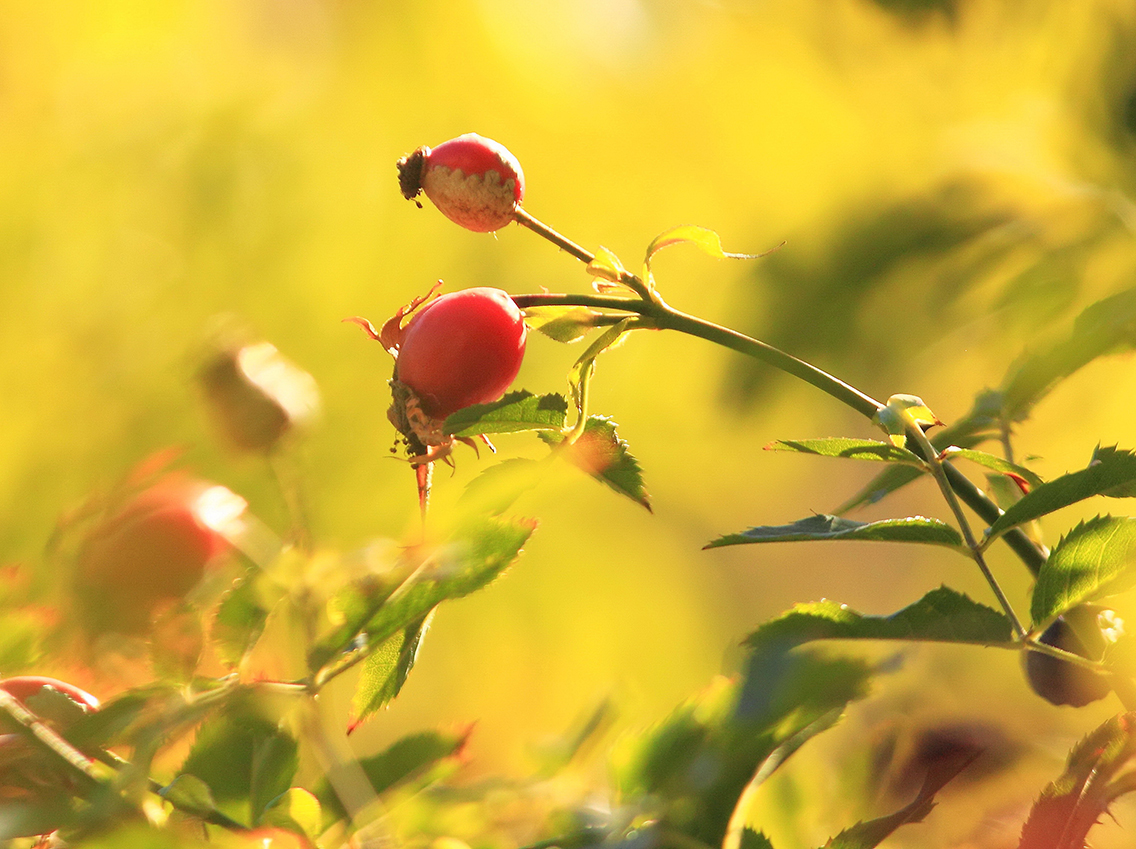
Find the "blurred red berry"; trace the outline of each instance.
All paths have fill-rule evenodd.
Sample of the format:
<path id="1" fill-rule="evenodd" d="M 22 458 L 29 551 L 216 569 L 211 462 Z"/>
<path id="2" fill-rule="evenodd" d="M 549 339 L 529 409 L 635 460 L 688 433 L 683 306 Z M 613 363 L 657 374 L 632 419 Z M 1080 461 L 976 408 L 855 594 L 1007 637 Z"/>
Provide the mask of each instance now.
<path id="1" fill-rule="evenodd" d="M 85 712 L 92 712 L 99 709 L 100 703 L 96 697 L 76 686 L 51 677 L 39 676 L 14 676 L 0 681 L 0 688 L 25 704 L 30 699 L 38 694 L 46 687 L 53 689 L 66 696 Z"/>
<path id="2" fill-rule="evenodd" d="M 207 568 L 231 548 L 226 534 L 248 506 L 245 501 L 224 487 L 172 473 L 130 499 L 123 507 L 104 518 L 86 535 L 78 554 L 76 565 L 76 601 L 87 625 L 98 631 L 107 630 L 128 633 L 145 630 L 160 602 L 181 599 L 202 580 Z"/>
<path id="3" fill-rule="evenodd" d="M 524 177 L 519 161 L 503 145 L 475 134 L 465 134 L 433 148 L 423 146 L 398 161 L 400 187 L 406 199 L 414 199 L 422 191 L 447 218 L 468 229 L 478 232 L 492 232 L 502 228 L 510 222 L 524 195 Z"/>

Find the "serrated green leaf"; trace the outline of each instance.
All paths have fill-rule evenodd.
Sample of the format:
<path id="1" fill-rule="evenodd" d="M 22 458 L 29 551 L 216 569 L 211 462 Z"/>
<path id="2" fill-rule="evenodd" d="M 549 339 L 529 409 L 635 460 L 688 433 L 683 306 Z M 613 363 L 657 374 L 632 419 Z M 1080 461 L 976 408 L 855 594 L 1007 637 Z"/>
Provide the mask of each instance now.
<path id="1" fill-rule="evenodd" d="M 1058 542 L 1041 568 L 1033 592 L 1030 614 L 1035 626 L 1040 626 L 1079 604 L 1127 589 L 1136 583 L 1136 573 L 1133 568 L 1136 551 L 1136 518 L 1100 516 L 1077 525 Z"/>
<path id="2" fill-rule="evenodd" d="M 961 537 L 954 528 L 936 519 L 918 516 L 869 522 L 858 522 L 830 515 L 819 514 L 787 525 L 754 527 L 744 532 L 722 536 L 703 547 L 710 548 L 732 545 L 792 541 L 853 540 L 884 542 L 903 542 L 933 544 L 966 550 Z"/>
<path id="3" fill-rule="evenodd" d="M 562 457 L 617 492 L 631 499 L 651 512 L 650 500 L 642 479 L 642 471 L 637 459 L 629 452 L 627 443 L 618 436 L 615 422 L 605 416 L 589 416 L 579 437 L 561 452 Z M 540 433 L 542 440 L 554 446 L 561 444 L 564 439 L 563 433 Z"/>
<path id="4" fill-rule="evenodd" d="M 269 802 L 256 823 L 261 826 L 275 827 L 303 835 L 313 841 L 322 830 L 322 809 L 318 798 L 311 792 L 302 788 L 291 787 Z"/>
<path id="5" fill-rule="evenodd" d="M 1117 446 L 1102 446 L 1098 445 L 1094 451 L 1088 467 L 1092 467 L 1099 463 L 1111 464 L 1116 462 L 1116 454 L 1131 454 Z M 1119 498 L 1126 497 L 1136 497 L 1136 479 L 1128 480 L 1104 490 L 1101 494 L 1107 497 Z"/>
<path id="6" fill-rule="evenodd" d="M 358 761 L 350 772 L 345 772 L 338 778 L 345 781 L 361 772 L 366 778 L 369 786 L 361 789 L 364 796 L 383 795 L 408 784 L 419 784 L 427 782 L 437 773 L 457 763 L 470 735 L 467 730 L 458 733 L 428 732 L 418 733 L 402 738 L 378 754 Z M 336 820 L 346 816 L 346 812 L 330 781 L 324 778 L 314 792 L 323 807 L 325 827 Z"/>
<path id="7" fill-rule="evenodd" d="M 898 463 L 924 468 L 926 464 L 911 451 L 888 442 L 874 440 L 834 437 L 830 438 L 795 440 L 777 440 L 765 446 L 765 450 L 785 451 L 831 457 Z"/>
<path id="8" fill-rule="evenodd" d="M 862 614 L 836 602 L 827 600 L 798 604 L 779 616 L 768 621 L 747 637 L 746 643 L 754 648 L 770 645 L 794 646 L 816 640 L 847 639 L 894 640 L 964 643 L 988 646 L 1015 646 L 1011 623 L 1005 615 L 947 587 L 941 587 L 929 592 L 916 602 L 888 616 L 871 616 Z"/>
<path id="9" fill-rule="evenodd" d="M 371 543 L 360 561 L 366 565 L 361 574 L 354 575 L 343 586 L 328 595 L 325 605 L 326 617 L 333 625 L 308 652 L 308 668 L 314 672 L 346 649 L 399 585 L 413 573 L 416 565 L 408 552 L 400 552 L 385 541 Z"/>
<path id="10" fill-rule="evenodd" d="M 1106 495 L 1111 491 L 1123 491 L 1136 483 L 1136 455 L 1126 451 L 1110 450 L 1099 454 L 1087 468 L 1067 474 L 1036 487 L 1003 513 L 987 530 L 987 540 L 992 541 L 1008 530 L 1095 495 Z"/>
<path id="11" fill-rule="evenodd" d="M 864 663 L 820 657 L 808 652 L 752 652 L 742 682 L 718 679 L 707 691 L 684 704 L 650 732 L 629 741 L 625 750 L 617 751 L 616 770 L 622 796 L 628 800 L 648 798 L 664 832 L 680 834 L 705 846 L 723 846 L 738 801 L 752 782 L 764 780 L 811 737 L 832 726 L 849 701 L 866 694 L 869 671 Z"/>
<path id="12" fill-rule="evenodd" d="M 935 805 L 934 796 L 951 780 L 970 764 L 982 751 L 976 750 L 957 757 L 936 762 L 928 773 L 918 794 L 910 803 L 892 814 L 868 821 L 861 822 L 842 832 L 825 844 L 824 849 L 873 849 L 902 825 L 921 822 Z"/>
<path id="13" fill-rule="evenodd" d="M 599 315 L 596 311 L 580 306 L 535 306 L 524 309 L 525 322 L 528 326 L 548 336 L 556 341 L 564 343 L 572 343 L 582 338 L 596 326 L 596 321 Z"/>
<path id="14" fill-rule="evenodd" d="M 446 434 L 462 437 L 536 430 L 557 430 L 563 428 L 566 420 L 567 402 L 563 395 L 552 393 L 538 396 L 526 391 L 516 391 L 508 394 L 498 401 L 490 404 L 472 405 L 449 415 L 442 428 Z"/>
<path id="15" fill-rule="evenodd" d="M 349 732 L 360 723 L 385 706 L 398 695 L 414 664 L 424 636 L 432 616 L 432 612 L 391 637 L 372 652 L 365 662 L 352 702 L 353 712 L 356 718 L 349 728 Z"/>
<path id="16" fill-rule="evenodd" d="M 99 711 L 87 714 L 72 726 L 67 737 L 80 747 L 90 745 L 105 748 L 117 743 L 124 732 L 137 721 L 152 704 L 167 698 L 176 692 L 174 688 L 164 685 L 129 691 L 121 694 L 108 703 L 103 704 Z"/>
<path id="17" fill-rule="evenodd" d="M 756 831 L 747 826 L 743 830 L 738 845 L 738 849 L 774 849 L 773 845 L 769 839 L 764 833 Z"/>
<path id="18" fill-rule="evenodd" d="M 372 652 L 401 631 L 423 620 L 440 602 L 467 595 L 487 585 L 505 571 L 515 560 L 537 525 L 533 520 L 480 516 L 467 522 L 445 545 L 419 554 L 424 558 L 409 576 L 391 592 L 382 594 L 370 608 L 367 618 L 352 620 L 361 623 L 345 642 L 339 642 L 346 632 L 341 629 L 336 632 L 337 645 L 344 649 L 353 644 L 353 652 Z M 313 669 L 322 668 L 327 661 L 334 663 L 335 653 L 328 650 L 331 644 L 321 643 L 318 654 L 312 653 Z M 316 664 L 324 656 L 328 660 Z"/>
<path id="19" fill-rule="evenodd" d="M 1015 475 L 1023 479 L 1032 487 L 1041 486 L 1044 482 L 1037 474 L 1022 466 L 1011 462 L 995 455 L 973 449 L 967 449 L 951 446 L 944 450 L 943 458 L 948 460 L 965 459 L 1001 474 L 1008 474 Z"/>

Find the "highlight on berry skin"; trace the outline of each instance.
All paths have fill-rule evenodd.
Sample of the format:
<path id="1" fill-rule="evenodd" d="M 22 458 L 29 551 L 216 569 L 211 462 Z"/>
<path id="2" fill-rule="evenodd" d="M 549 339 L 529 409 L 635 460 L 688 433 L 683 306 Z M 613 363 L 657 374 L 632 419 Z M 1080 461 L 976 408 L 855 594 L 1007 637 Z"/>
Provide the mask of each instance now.
<path id="1" fill-rule="evenodd" d="M 524 195 L 524 178 L 521 166 L 516 157 L 501 144 L 473 133 L 469 133 L 447 141 L 434 148 L 423 145 L 397 162 L 400 188 L 404 197 L 415 202 L 422 192 L 450 220 L 474 232 L 493 232 L 502 228 L 512 221 Z"/>

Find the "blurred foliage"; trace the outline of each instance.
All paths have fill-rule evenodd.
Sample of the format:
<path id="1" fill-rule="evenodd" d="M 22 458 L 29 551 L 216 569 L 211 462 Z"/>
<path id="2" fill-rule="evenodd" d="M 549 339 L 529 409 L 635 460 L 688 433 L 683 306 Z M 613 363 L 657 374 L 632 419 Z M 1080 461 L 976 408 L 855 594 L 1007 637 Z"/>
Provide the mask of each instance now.
<path id="1" fill-rule="evenodd" d="M 393 162 L 412 148 L 473 130 L 502 140 L 525 164 L 530 209 L 594 250 L 602 243 L 630 259 L 662 229 L 687 222 L 714 227 L 730 247 L 755 253 L 786 239 L 782 251 L 748 266 L 670 250 L 653 264 L 660 291 L 678 307 L 754 334 L 881 396 L 916 390 L 945 420 L 963 422 L 982 388 L 1024 389 L 1030 421 L 1008 417 L 1046 480 L 1083 466 L 1094 444 L 1131 444 L 1131 366 L 1124 327 L 1101 349 L 1082 343 L 1131 299 L 1136 145 L 1136 12 L 1119 0 L 1000 2 L 993 0 L 825 0 L 678 4 L 657 0 L 531 4 L 515 0 L 367 4 L 318 0 L 31 2 L 0 1 L 0 409 L 0 562 L 6 569 L 0 671 L 75 672 L 75 654 L 35 638 L 55 619 L 68 575 L 68 518 L 157 450 L 184 445 L 182 464 L 248 498 L 253 513 L 282 535 L 302 507 L 314 538 L 365 573 L 380 539 L 411 541 L 418 532 L 413 476 L 387 455 L 394 436 L 385 419 L 390 360 L 340 321 L 349 315 L 387 316 L 441 276 L 449 287 L 496 284 L 512 292 L 585 290 L 586 275 L 517 228 L 478 238 L 398 196 Z M 759 452 L 768 441 L 853 431 L 829 402 L 698 341 L 665 337 L 605 353 L 592 384 L 592 409 L 613 417 L 644 473 L 622 491 L 649 489 L 655 517 L 565 467 L 519 495 L 511 511 L 542 518 L 523 569 L 437 616 L 421 663 L 391 708 L 351 738 L 355 756 L 376 758 L 425 726 L 479 722 L 468 746 L 472 775 L 528 763 L 535 739 L 566 726 L 590 700 L 615 690 L 624 728 L 649 722 L 739 657 L 737 642 L 765 619 L 806 599 L 837 596 L 867 617 L 894 612 L 939 584 L 949 552 L 916 551 L 893 566 L 874 553 L 834 557 L 828 547 L 783 553 L 765 545 L 702 553 L 706 540 L 762 521 L 774 526 L 835 505 L 873 473 Z M 217 439 L 196 377 L 214 352 L 218 328 L 238 325 L 316 378 L 324 417 L 302 443 L 264 462 Z M 969 653 L 964 662 L 912 651 L 907 669 L 882 685 L 885 706 L 948 684 L 961 714 L 998 715 L 1010 735 L 1065 742 L 1086 724 L 1028 699 L 1009 653 Z M 768 784 L 772 845 L 818 845 L 874 806 L 822 776 L 862 755 L 835 729 L 831 746 Z M 267 610 L 287 594 L 287 563 L 227 595 L 217 630 L 223 667 L 266 632 L 276 646 L 297 624 Z M 152 662 L 146 646 L 98 643 L 92 689 L 111 695 Z M 534 338 L 518 386 L 538 394 L 563 391 L 574 353 Z M 201 717 L 167 693 L 113 711 L 149 758 L 157 706 L 189 725 Z M 1029 798 L 1055 771 L 1042 753 L 1016 788 L 984 788 L 964 804 L 1028 811 Z M 466 451 L 434 487 L 439 527 L 459 521 L 459 493 L 486 463 Z M 378 703 L 401 686 L 418 635 L 400 630 L 395 664 L 376 671 Z M 294 647 L 254 661 L 257 671 L 308 663 Z M 505 459 L 532 455 L 532 435 L 496 439 Z M 511 788 L 497 787 L 482 811 L 507 823 Z M 213 725 L 215 739 L 257 746 L 256 734 Z M 328 688 L 328 712 L 347 716 L 351 692 Z M 793 797 L 795 783 L 817 779 L 845 808 L 816 791 Z M 997 845 L 996 838 L 942 830 L 941 839 Z M 1027 598 L 1029 575 L 1007 579 L 1017 602 Z M 977 598 L 985 587 L 969 575 L 951 585 Z M 243 781 L 263 812 L 270 791 Z"/>

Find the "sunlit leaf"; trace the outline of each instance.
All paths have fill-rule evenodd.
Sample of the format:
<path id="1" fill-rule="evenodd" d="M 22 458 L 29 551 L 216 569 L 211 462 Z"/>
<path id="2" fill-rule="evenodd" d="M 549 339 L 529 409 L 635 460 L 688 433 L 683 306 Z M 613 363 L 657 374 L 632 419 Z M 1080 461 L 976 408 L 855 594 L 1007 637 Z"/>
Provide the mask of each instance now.
<path id="1" fill-rule="evenodd" d="M 1030 521 L 1095 495 L 1107 495 L 1111 492 L 1122 492 L 1136 483 L 1136 455 L 1128 451 L 1109 450 L 1098 453 L 1087 468 L 1061 476 L 1034 488 L 1008 509 L 987 530 L 988 541 L 995 539 L 1009 529 Z"/>
<path id="2" fill-rule="evenodd" d="M 621 262 L 615 254 L 601 245 L 596 251 L 593 259 L 587 266 L 587 272 L 594 277 L 618 284 L 627 272 Z"/>
<path id="3" fill-rule="evenodd" d="M 219 715 L 205 722 L 199 730 L 193 745 L 181 769 L 182 773 L 194 776 L 207 784 L 214 798 L 220 801 L 255 799 L 262 805 L 288 787 L 297 767 L 296 741 L 281 730 L 255 717 L 239 712 Z"/>
<path id="4" fill-rule="evenodd" d="M 626 743 L 615 765 L 623 799 L 647 798 L 658 812 L 657 820 L 666 832 L 675 832 L 707 846 L 722 846 L 738 801 L 752 781 L 766 778 L 808 739 L 832 725 L 850 700 L 861 697 L 867 690 L 868 669 L 864 663 L 816 656 L 807 653 L 778 650 L 752 652 L 743 681 L 739 682 L 718 679 L 708 690 L 687 702 L 650 732 Z"/>
<path id="5" fill-rule="evenodd" d="M 1136 573 L 1133 569 L 1136 550 L 1136 518 L 1100 516 L 1080 523 L 1059 541 L 1040 570 L 1033 592 L 1030 615 L 1036 627 L 1081 603 L 1094 600 L 1129 588 L 1136 582 Z"/>
<path id="6" fill-rule="evenodd" d="M 965 459 L 1002 474 L 1014 475 L 1023 479 L 1032 487 L 1038 487 L 1044 483 L 1040 476 L 1023 466 L 1013 463 L 995 455 L 973 449 L 966 449 L 952 446 L 943 451 L 944 459 Z"/>
<path id="7" fill-rule="evenodd" d="M 651 511 L 649 497 L 643 482 L 641 468 L 636 458 L 629 452 L 627 443 L 618 436 L 615 423 L 605 416 L 589 416 L 582 433 L 573 443 L 562 450 L 560 456 L 617 492 L 627 497 Z M 563 443 L 563 434 L 552 432 L 540 433 L 542 439 L 554 446 Z"/>
<path id="8" fill-rule="evenodd" d="M 1111 465 L 1119 461 L 1117 455 L 1125 455 L 1132 456 L 1132 453 L 1117 446 L 1099 446 L 1095 448 L 1089 464 L 1089 468 L 1102 464 Z M 1124 497 L 1136 497 L 1136 476 L 1104 490 L 1101 494 L 1107 497 L 1119 498 Z"/>
<path id="9" fill-rule="evenodd" d="M 799 604 L 777 617 L 766 622 L 747 638 L 747 644 L 754 647 L 777 644 L 792 646 L 815 640 L 844 639 L 927 641 L 1010 646 L 1014 644 L 1011 623 L 1005 615 L 947 587 L 941 587 L 929 592 L 916 602 L 890 615 L 874 616 L 862 614 L 834 601 L 825 600 Z"/>
<path id="10" fill-rule="evenodd" d="M 356 777 L 365 777 L 368 785 L 363 788 L 354 787 L 353 791 L 365 798 L 382 795 L 409 784 L 420 784 L 429 782 L 433 776 L 454 766 L 460 759 L 470 733 L 469 729 L 456 733 L 434 732 L 418 733 L 402 738 L 378 754 L 360 760 L 349 770 L 341 769 L 334 779 L 322 779 L 314 793 L 322 804 L 325 826 L 347 814 L 335 789 L 350 785 Z"/>
<path id="11" fill-rule="evenodd" d="M 302 788 L 291 787 L 269 802 L 258 819 L 257 825 L 276 827 L 301 834 L 313 841 L 321 831 L 322 811 L 318 798 L 311 792 Z"/>
<path id="12" fill-rule="evenodd" d="M 285 732 L 255 734 L 252 740 L 252 756 L 250 766 L 250 785 L 249 800 L 254 819 L 275 799 L 287 790 L 296 774 L 299 765 L 298 744 L 296 739 Z"/>
<path id="13" fill-rule="evenodd" d="M 746 825 L 743 829 L 737 849 L 773 849 L 773 845 L 769 839 L 764 833 L 756 831 Z"/>
<path id="14" fill-rule="evenodd" d="M 160 791 L 160 795 L 179 810 L 188 813 L 198 816 L 207 816 L 216 810 L 213 793 L 206 783 L 193 775 L 183 774 L 177 777 Z"/>
<path id="15" fill-rule="evenodd" d="M 537 396 L 524 390 L 507 394 L 497 402 L 466 407 L 450 415 L 445 421 L 444 430 L 447 434 L 464 437 L 469 437 L 484 434 L 511 433 L 534 430 L 555 430 L 563 427 L 566 419 L 567 401 L 563 396 L 555 393 Z"/>
<path id="16" fill-rule="evenodd" d="M 356 636 L 339 645 L 354 652 L 369 652 L 384 644 L 398 633 L 421 621 L 442 601 L 463 597 L 489 584 L 512 564 L 535 529 L 536 521 L 480 516 L 468 521 L 447 544 L 418 553 L 423 559 L 410 575 L 389 594 L 382 594 L 371 607 L 366 618 L 353 620 L 361 623 L 355 630 Z M 330 662 L 336 655 L 330 651 L 331 643 L 322 643 L 310 657 L 314 670 L 324 665 L 315 663 L 323 656 Z M 335 637 L 340 640 L 346 631 L 340 629 Z"/>
<path id="17" fill-rule="evenodd" d="M 647 248 L 645 262 L 649 266 L 651 259 L 661 250 L 666 247 L 679 244 L 693 244 L 705 253 L 716 258 L 743 259 L 755 259 L 767 255 L 780 247 L 758 254 L 731 253 L 723 250 L 719 234 L 710 229 L 692 225 L 683 225 L 668 230 L 655 237 Z"/>
<path id="18" fill-rule="evenodd" d="M 918 516 L 869 522 L 858 522 L 830 515 L 819 514 L 787 525 L 754 527 L 744 532 L 725 535 L 707 544 L 705 548 L 733 545 L 789 541 L 852 540 L 883 542 L 904 542 L 934 544 L 965 550 L 961 536 L 954 528 L 936 519 Z"/>
<path id="19" fill-rule="evenodd" d="M 575 306 L 536 306 L 525 308 L 524 313 L 525 321 L 528 326 L 562 343 L 569 343 L 579 340 L 595 327 L 598 313 L 585 307 Z"/>
<path id="20" fill-rule="evenodd" d="M 829 438 L 794 440 L 777 440 L 765 446 L 765 450 L 785 451 L 831 457 L 878 461 L 906 464 L 922 468 L 926 465 L 918 456 L 906 449 L 887 442 L 872 440 L 834 437 Z"/>
<path id="21" fill-rule="evenodd" d="M 372 652 L 365 662 L 352 703 L 355 720 L 349 728 L 349 732 L 357 725 L 385 706 L 398 695 L 414 664 L 431 617 L 429 612 L 425 617 L 392 636 Z"/>

